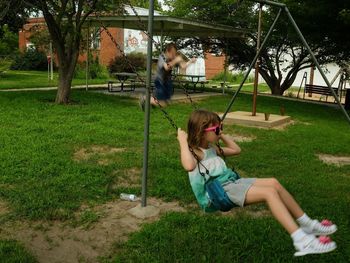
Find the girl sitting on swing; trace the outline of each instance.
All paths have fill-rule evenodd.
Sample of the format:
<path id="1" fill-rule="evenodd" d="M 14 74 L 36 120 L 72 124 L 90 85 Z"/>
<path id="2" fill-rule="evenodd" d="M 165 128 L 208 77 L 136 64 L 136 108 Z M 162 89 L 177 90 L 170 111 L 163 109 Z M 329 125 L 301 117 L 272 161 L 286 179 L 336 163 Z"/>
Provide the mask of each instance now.
<path id="1" fill-rule="evenodd" d="M 219 155 L 230 156 L 239 154 L 241 150 L 239 146 L 228 136 L 223 133 L 221 121 L 220 117 L 215 113 L 203 110 L 196 110 L 191 115 L 188 122 L 188 134 L 179 128 L 178 133 L 178 140 L 180 145 L 182 166 L 189 172 L 190 184 L 198 202 L 203 209 L 208 212 L 215 210 L 211 205 L 211 201 L 205 186 L 208 177 L 216 178 L 220 182 L 223 189 L 232 203 L 237 206 L 242 207 L 248 205 L 262 202 L 266 202 L 273 215 L 291 236 L 296 251 L 294 256 L 302 256 L 308 254 L 317 254 L 326 253 L 336 249 L 336 243 L 326 236 L 332 234 L 337 230 L 337 226 L 328 220 L 319 221 L 309 218 L 292 196 L 275 178 L 241 178 L 233 171 L 227 167 L 224 161 Z M 220 139 L 226 147 L 216 146 Z M 204 168 L 209 171 L 209 174 L 202 173 Z"/>

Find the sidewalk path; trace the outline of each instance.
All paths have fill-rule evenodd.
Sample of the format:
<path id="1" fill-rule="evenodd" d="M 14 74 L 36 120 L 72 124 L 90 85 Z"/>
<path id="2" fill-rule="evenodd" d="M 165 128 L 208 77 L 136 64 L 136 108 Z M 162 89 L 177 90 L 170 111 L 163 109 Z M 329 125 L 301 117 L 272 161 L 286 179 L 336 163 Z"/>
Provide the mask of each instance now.
<path id="1" fill-rule="evenodd" d="M 29 88 L 11 89 L 0 89 L 0 92 L 10 92 L 27 91 L 42 91 L 57 90 L 57 87 L 40 87 L 36 88 Z M 94 89 L 99 88 L 103 89 L 103 88 L 107 89 L 107 84 L 92 84 L 94 85 L 89 85 L 88 88 L 92 88 Z M 72 86 L 72 89 L 85 89 L 86 87 L 86 85 L 75 85 L 77 86 Z"/>
<path id="2" fill-rule="evenodd" d="M 335 103 L 323 101 L 319 101 L 319 98 L 304 99 L 304 100 L 299 98 L 289 97 L 287 95 L 283 96 L 278 96 L 265 92 L 260 92 L 259 91 L 258 96 L 270 97 L 274 97 L 280 99 L 295 101 L 314 104 L 323 105 L 334 107 L 338 107 L 339 106 Z M 0 93 L 3 92 L 11 92 L 32 91 L 44 91 L 57 90 L 57 87 L 46 87 L 38 88 L 40 87 L 36 88 L 32 88 L 14 89 L 0 89 Z M 89 88 L 96 90 L 101 90 L 103 94 L 114 95 L 125 95 L 130 96 L 130 94 L 119 94 L 104 92 L 103 91 L 105 88 L 107 91 L 107 84 L 92 84 L 94 85 L 89 85 Z M 72 87 L 72 89 L 84 89 L 87 87 L 84 85 L 77 85 Z M 250 94 L 252 94 L 252 92 L 245 91 L 241 91 L 241 93 Z M 229 85 L 232 87 L 236 87 L 240 85 L 238 84 L 233 84 L 235 85 Z M 221 91 L 216 95 L 222 95 Z M 251 85 L 251 83 L 246 83 L 248 84 L 243 84 L 246 85 Z M 207 94 L 204 94 L 203 98 L 207 96 Z M 219 88 L 217 88 L 217 91 L 222 90 Z M 135 96 L 136 95 L 130 97 L 136 98 Z M 179 98 L 180 101 L 184 98 Z M 210 93 L 212 95 L 216 93 Z M 224 95 L 228 95 L 227 93 Z M 228 91 L 228 89 L 225 90 Z M 193 96 L 193 94 L 190 95 Z M 202 96 L 197 96 L 200 97 Z"/>
<path id="3" fill-rule="evenodd" d="M 57 87 L 36 87 L 32 88 L 25 88 L 7 89 L 0 89 L 0 92 L 9 92 L 28 91 L 44 91 L 57 90 Z M 109 88 L 107 84 L 92 84 L 87 87 L 90 88 L 96 89 L 98 88 L 105 89 Z M 85 89 L 86 87 L 86 85 L 77 85 L 72 87 L 74 89 Z M 240 85 L 238 84 L 233 84 L 228 86 L 232 87 L 237 87 Z M 254 84 L 252 83 L 247 83 L 243 85 L 245 86 Z M 119 84 L 114 84 L 114 86 L 117 85 Z"/>

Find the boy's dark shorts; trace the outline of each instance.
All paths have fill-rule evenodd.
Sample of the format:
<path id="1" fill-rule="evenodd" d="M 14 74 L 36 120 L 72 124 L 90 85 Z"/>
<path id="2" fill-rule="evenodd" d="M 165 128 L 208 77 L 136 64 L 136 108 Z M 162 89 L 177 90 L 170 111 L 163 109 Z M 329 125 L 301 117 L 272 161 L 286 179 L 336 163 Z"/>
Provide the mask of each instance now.
<path id="1" fill-rule="evenodd" d="M 159 100 L 170 100 L 170 99 L 173 94 L 173 84 L 171 80 L 168 80 L 163 83 L 158 79 L 156 79 L 154 83 L 155 83 L 155 89 L 154 94 L 158 101 Z"/>

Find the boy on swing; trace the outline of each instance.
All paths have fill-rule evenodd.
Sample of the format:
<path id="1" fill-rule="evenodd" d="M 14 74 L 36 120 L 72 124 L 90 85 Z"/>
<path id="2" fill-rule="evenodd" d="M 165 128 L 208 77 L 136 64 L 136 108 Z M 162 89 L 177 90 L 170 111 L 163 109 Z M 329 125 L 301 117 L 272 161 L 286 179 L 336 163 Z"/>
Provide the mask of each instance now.
<path id="1" fill-rule="evenodd" d="M 174 67 L 178 66 L 183 69 L 187 68 L 188 66 L 196 61 L 195 57 L 186 63 L 183 59 L 182 56 L 177 54 L 177 48 L 175 43 L 170 43 L 166 45 L 164 52 L 159 55 L 157 66 L 157 70 L 154 83 L 155 87 L 155 90 L 150 102 L 152 106 L 156 106 L 160 105 L 164 107 L 168 105 L 173 94 L 172 71 Z M 145 97 L 143 94 L 140 98 L 140 107 L 144 112 L 145 102 Z"/>

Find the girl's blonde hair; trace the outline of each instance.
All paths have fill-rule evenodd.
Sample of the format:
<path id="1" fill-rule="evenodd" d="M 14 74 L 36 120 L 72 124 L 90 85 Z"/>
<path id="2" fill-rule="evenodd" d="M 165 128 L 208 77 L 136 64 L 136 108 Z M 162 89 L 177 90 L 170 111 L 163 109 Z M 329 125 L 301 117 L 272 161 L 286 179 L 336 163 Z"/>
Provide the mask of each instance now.
<path id="1" fill-rule="evenodd" d="M 203 138 L 205 131 L 203 131 L 211 125 L 215 125 L 220 124 L 221 120 L 219 116 L 216 113 L 205 110 L 195 110 L 190 116 L 188 123 L 187 129 L 188 133 L 188 143 L 190 147 L 197 148 L 199 147 Z"/>

